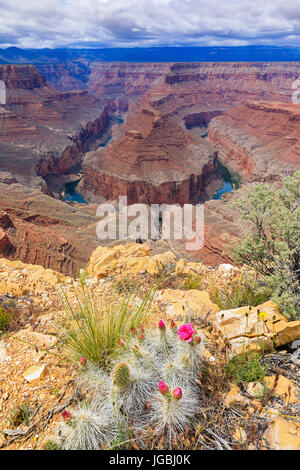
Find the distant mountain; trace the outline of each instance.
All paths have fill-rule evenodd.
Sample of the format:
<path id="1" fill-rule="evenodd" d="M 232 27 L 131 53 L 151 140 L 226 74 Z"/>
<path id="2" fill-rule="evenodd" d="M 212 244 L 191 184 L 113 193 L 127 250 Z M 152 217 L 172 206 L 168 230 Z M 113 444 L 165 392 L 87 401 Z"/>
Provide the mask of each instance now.
<path id="1" fill-rule="evenodd" d="M 93 61 L 116 62 L 223 62 L 242 62 L 281 61 L 300 61 L 300 48 L 286 47 L 258 46 L 240 46 L 236 47 L 163 47 L 141 48 L 119 48 L 97 49 L 20 49 L 16 47 L 12 47 L 5 49 L 0 49 L 0 63 L 61 63 L 67 61 Z"/>

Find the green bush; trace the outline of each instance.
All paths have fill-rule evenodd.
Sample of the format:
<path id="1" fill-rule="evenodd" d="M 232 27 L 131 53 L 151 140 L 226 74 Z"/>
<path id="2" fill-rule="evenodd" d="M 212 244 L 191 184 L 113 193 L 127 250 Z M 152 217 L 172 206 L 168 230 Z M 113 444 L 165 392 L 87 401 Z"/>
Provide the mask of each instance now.
<path id="1" fill-rule="evenodd" d="M 294 175 L 283 178 L 281 187 L 264 184 L 257 184 L 253 190 L 248 192 L 246 197 L 233 204 L 233 206 L 239 209 L 244 220 L 252 223 L 252 229 L 245 234 L 245 238 L 241 240 L 239 244 L 231 247 L 232 252 L 237 262 L 250 266 L 262 275 L 264 285 L 272 291 L 272 299 L 278 303 L 283 314 L 288 318 L 292 319 L 300 316 L 300 173 L 298 170 Z"/>
<path id="2" fill-rule="evenodd" d="M 249 351 L 249 353 L 235 356 L 229 361 L 226 367 L 226 370 L 229 377 L 234 383 L 241 384 L 245 382 L 248 383 L 255 381 L 262 383 L 268 370 L 268 365 L 263 363 L 262 356 L 257 352 Z"/>

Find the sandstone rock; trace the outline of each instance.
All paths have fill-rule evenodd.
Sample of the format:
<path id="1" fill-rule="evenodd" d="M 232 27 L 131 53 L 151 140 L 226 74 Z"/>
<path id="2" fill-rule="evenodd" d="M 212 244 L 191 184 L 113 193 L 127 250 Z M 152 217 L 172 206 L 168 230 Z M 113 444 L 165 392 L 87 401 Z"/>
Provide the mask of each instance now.
<path id="1" fill-rule="evenodd" d="M 240 389 L 237 385 L 231 384 L 230 390 L 229 391 L 226 395 L 224 401 L 224 405 L 226 408 L 230 408 L 233 404 L 237 403 L 242 405 L 244 406 L 249 404 L 250 403 L 249 399 L 245 397 L 240 393 Z"/>
<path id="2" fill-rule="evenodd" d="M 149 247 L 145 244 L 128 244 L 126 245 L 117 245 L 112 248 L 108 247 L 103 247 L 99 246 L 92 254 L 89 262 L 86 269 L 87 273 L 95 277 L 101 278 L 103 276 L 116 269 L 116 267 L 121 267 L 124 262 L 133 257 L 137 259 L 151 256 Z"/>
<path id="3" fill-rule="evenodd" d="M 274 416 L 270 415 L 271 422 L 265 434 L 265 438 L 266 438 L 272 450 L 300 450 L 300 426 L 299 422 L 292 420 L 288 420 L 281 416 Z M 270 409 L 269 411 L 276 415 L 278 414 L 278 410 Z"/>
<path id="4" fill-rule="evenodd" d="M 271 301 L 269 301 L 256 307 L 243 307 L 235 309 L 223 311 L 219 311 L 216 315 L 216 325 L 221 331 L 224 336 L 228 338 L 232 346 L 234 352 L 238 354 L 248 349 L 260 349 L 260 343 L 263 343 L 266 349 L 270 349 L 274 343 L 277 346 L 288 343 L 300 337 L 300 321 L 288 322 L 286 318 L 279 313 L 277 304 Z"/>
<path id="5" fill-rule="evenodd" d="M 150 256 L 150 247 L 146 244 L 131 243 L 124 245 L 118 245 L 111 248 L 109 247 L 98 247 L 92 254 L 88 265 L 86 269 L 88 274 L 99 279 L 106 276 L 118 273 L 121 273 L 126 276 L 128 272 L 133 274 L 140 273 L 159 274 L 171 263 L 175 263 L 175 256 L 171 251 L 164 253 Z"/>
<path id="6" fill-rule="evenodd" d="M 45 365 L 41 365 L 43 366 L 32 366 L 27 369 L 23 374 L 24 379 L 30 383 L 33 384 L 37 383 L 45 377 L 47 373 L 47 370 Z"/>
<path id="7" fill-rule="evenodd" d="M 300 321 L 291 321 L 289 322 L 275 323 L 274 327 L 276 336 L 275 337 L 275 342 L 276 346 L 281 346 L 300 339 Z"/>
<path id="8" fill-rule="evenodd" d="M 1 258 L 0 259 L 0 295 L 5 294 L 18 297 L 22 297 L 25 294 L 31 293 L 35 295 L 45 293 L 45 291 L 54 291 L 57 286 L 68 279 L 62 274 L 50 269 L 46 269 L 41 266 L 22 263 L 21 261 L 13 261 Z M 26 272 L 22 271 L 26 267 Z"/>
<path id="9" fill-rule="evenodd" d="M 162 296 L 161 298 L 162 302 L 166 304 L 167 312 L 170 317 L 176 319 L 184 319 L 186 315 L 190 314 L 192 318 L 195 317 L 205 318 L 209 313 L 209 318 L 212 318 L 219 309 L 218 306 L 211 301 L 208 292 L 204 291 L 200 291 L 196 289 L 192 289 L 187 291 L 170 289 L 166 289 L 162 291 Z"/>
<path id="10" fill-rule="evenodd" d="M 263 396 L 265 390 L 263 385 L 259 382 L 251 382 L 247 384 L 246 390 L 248 394 L 252 397 L 259 397 Z"/>
<path id="11" fill-rule="evenodd" d="M 273 393 L 275 396 L 279 397 L 286 402 L 290 404 L 293 403 L 300 403 L 296 395 L 296 390 L 295 386 L 292 381 L 283 375 L 279 375 L 276 387 Z M 275 376 L 267 376 L 264 381 L 268 389 L 273 390 L 275 382 Z"/>
<path id="12" fill-rule="evenodd" d="M 176 264 L 175 271 L 175 276 L 180 275 L 199 275 L 205 273 L 207 269 L 202 263 L 196 262 L 187 262 L 181 258 Z"/>

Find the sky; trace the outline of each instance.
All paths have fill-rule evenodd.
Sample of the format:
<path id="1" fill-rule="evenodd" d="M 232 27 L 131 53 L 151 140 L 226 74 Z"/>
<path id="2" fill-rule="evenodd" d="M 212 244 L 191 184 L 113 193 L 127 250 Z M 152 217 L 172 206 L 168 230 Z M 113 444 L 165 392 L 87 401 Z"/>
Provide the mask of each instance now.
<path id="1" fill-rule="evenodd" d="M 236 46 L 251 45 L 300 46 L 300 0 L 126 0 L 0 0 L 0 47 L 42 48 L 69 47 L 132 47 L 165 46 Z"/>

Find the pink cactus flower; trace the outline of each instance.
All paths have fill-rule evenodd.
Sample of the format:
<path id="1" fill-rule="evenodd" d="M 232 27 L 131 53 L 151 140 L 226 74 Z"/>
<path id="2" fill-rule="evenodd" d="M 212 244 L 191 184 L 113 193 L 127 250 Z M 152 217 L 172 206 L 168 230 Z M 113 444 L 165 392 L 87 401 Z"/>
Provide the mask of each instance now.
<path id="1" fill-rule="evenodd" d="M 65 408 L 62 412 L 62 416 L 64 421 L 66 422 L 70 420 L 72 418 L 72 414 L 68 411 Z"/>
<path id="2" fill-rule="evenodd" d="M 165 327 L 165 323 L 162 321 L 164 320 L 160 320 L 158 325 L 159 329 L 163 330 L 167 327 Z"/>
<path id="3" fill-rule="evenodd" d="M 179 399 L 177 400 L 181 399 L 182 395 L 182 389 L 179 387 L 173 390 L 173 394 L 174 398 Z"/>
<path id="4" fill-rule="evenodd" d="M 195 333 L 195 331 L 193 327 L 190 323 L 186 323 L 181 326 L 178 331 L 178 337 L 182 340 L 186 341 L 187 343 L 191 342 Z"/>
<path id="5" fill-rule="evenodd" d="M 161 381 L 159 383 L 159 390 L 162 395 L 166 395 L 168 393 L 169 389 L 169 388 L 165 382 Z"/>
<path id="6" fill-rule="evenodd" d="M 80 364 L 84 366 L 86 363 L 86 359 L 83 355 L 80 359 Z"/>

